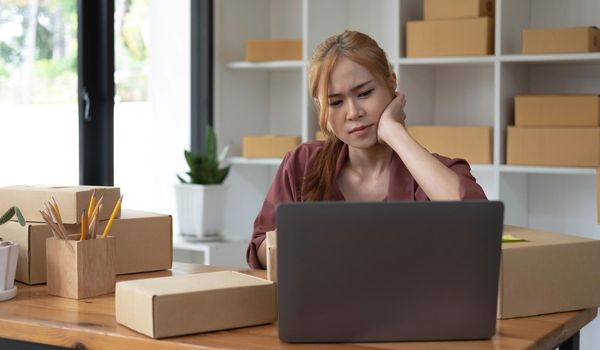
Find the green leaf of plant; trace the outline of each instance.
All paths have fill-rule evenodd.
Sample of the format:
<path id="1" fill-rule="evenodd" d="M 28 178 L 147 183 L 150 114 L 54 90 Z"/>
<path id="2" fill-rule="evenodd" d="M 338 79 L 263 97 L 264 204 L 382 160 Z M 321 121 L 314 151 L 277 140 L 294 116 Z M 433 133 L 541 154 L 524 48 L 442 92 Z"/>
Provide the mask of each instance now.
<path id="1" fill-rule="evenodd" d="M 25 223 L 25 219 L 20 210 L 18 207 L 13 207 L 15 208 L 15 212 L 18 221 L 21 226 L 25 226 L 26 222 Z"/>
<path id="2" fill-rule="evenodd" d="M 178 179 L 179 179 L 181 183 L 187 183 L 189 182 L 184 179 L 178 174 L 176 175 Z"/>
<path id="3" fill-rule="evenodd" d="M 14 206 L 10 208 L 0 217 L 0 225 L 1 225 L 5 223 L 11 219 L 15 213 L 15 207 Z"/>
<path id="4" fill-rule="evenodd" d="M 220 163 L 224 160 L 229 150 L 229 146 L 225 146 L 217 157 L 217 138 L 213 128 L 209 126 L 206 131 L 205 150 L 204 154 L 195 153 L 191 151 L 185 150 L 184 155 L 187 163 L 190 169 L 187 173 L 190 177 L 190 183 L 197 184 L 219 184 L 223 182 L 228 173 L 228 170 L 220 169 Z M 185 182 L 182 178 L 178 175 L 180 181 Z"/>
<path id="5" fill-rule="evenodd" d="M 213 158 L 216 154 L 216 137 L 213 129 L 209 126 L 208 126 L 206 130 L 205 156 L 209 159 Z"/>
<path id="6" fill-rule="evenodd" d="M 218 159 L 217 159 L 219 163 L 223 162 L 227 156 L 229 149 L 229 145 L 226 145 L 219 154 Z"/>

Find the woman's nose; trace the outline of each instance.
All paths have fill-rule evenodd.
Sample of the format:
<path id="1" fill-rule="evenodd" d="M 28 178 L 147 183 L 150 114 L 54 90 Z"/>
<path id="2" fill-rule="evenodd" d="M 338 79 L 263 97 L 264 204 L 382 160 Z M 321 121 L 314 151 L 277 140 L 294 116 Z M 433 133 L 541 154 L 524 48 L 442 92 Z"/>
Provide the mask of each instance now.
<path id="1" fill-rule="evenodd" d="M 347 113 L 347 119 L 352 120 L 356 119 L 362 116 L 362 111 L 361 107 L 359 103 L 356 99 L 352 98 L 350 98 L 347 104 L 348 108 Z"/>

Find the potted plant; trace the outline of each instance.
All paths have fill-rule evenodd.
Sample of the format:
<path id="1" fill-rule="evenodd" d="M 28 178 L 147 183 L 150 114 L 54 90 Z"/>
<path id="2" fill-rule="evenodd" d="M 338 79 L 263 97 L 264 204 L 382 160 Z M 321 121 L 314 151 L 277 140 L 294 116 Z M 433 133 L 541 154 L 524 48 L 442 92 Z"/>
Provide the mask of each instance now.
<path id="1" fill-rule="evenodd" d="M 221 168 L 220 164 L 226 157 L 228 150 L 228 145 L 217 156 L 217 142 L 214 130 L 208 126 L 206 134 L 205 153 L 196 153 L 185 150 L 184 155 L 189 168 L 187 174 L 191 180 L 187 181 L 179 175 L 177 176 L 181 183 L 175 185 L 177 210 L 180 231 L 182 235 L 191 236 L 201 240 L 214 240 L 222 238 L 224 222 L 224 211 L 226 192 L 226 188 L 223 183 L 229 172 L 230 166 Z"/>
<path id="2" fill-rule="evenodd" d="M 17 289 L 14 285 L 18 254 L 19 254 L 19 247 L 16 242 L 8 241 L 3 241 L 0 237 L 0 301 L 7 300 L 13 298 L 16 294 Z M 0 218 L 0 225 L 4 224 L 14 216 L 16 216 L 21 227 L 25 225 L 25 221 L 21 212 L 18 208 L 13 206 L 6 211 Z"/>

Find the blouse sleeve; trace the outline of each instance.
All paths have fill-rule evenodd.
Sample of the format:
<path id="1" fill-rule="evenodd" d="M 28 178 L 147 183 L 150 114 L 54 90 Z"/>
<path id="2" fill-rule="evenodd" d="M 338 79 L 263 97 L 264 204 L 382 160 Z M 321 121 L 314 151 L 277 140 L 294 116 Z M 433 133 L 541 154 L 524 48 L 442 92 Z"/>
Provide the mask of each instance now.
<path id="1" fill-rule="evenodd" d="M 282 202 L 291 202 L 300 201 L 297 197 L 297 180 L 293 165 L 291 153 L 288 153 L 284 158 L 269 188 L 262 206 L 254 222 L 252 238 L 247 249 L 246 257 L 249 266 L 252 268 L 262 269 L 258 256 L 258 249 L 266 237 L 266 232 L 275 229 L 275 218 L 276 206 Z"/>
<path id="2" fill-rule="evenodd" d="M 458 158 L 452 159 L 435 154 L 436 158 L 439 160 L 450 169 L 454 171 L 459 177 L 459 192 L 460 200 L 487 200 L 485 193 L 479 184 L 477 184 L 476 180 L 472 175 L 470 171 L 471 169 L 467 161 Z M 429 199 L 423 190 L 418 186 L 414 196 L 418 200 L 429 200 Z"/>

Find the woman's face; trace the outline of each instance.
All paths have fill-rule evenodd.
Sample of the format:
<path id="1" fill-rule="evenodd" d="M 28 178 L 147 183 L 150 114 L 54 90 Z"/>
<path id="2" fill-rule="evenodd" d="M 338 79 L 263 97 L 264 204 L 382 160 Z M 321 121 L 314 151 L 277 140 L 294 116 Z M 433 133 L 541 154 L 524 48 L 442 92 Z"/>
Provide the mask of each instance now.
<path id="1" fill-rule="evenodd" d="M 341 140 L 350 146 L 363 149 L 371 147 L 377 144 L 377 126 L 382 113 L 392 99 L 387 87 L 382 84 L 364 67 L 346 57 L 341 57 L 335 64 L 330 77 L 328 95 L 328 125 L 332 132 Z"/>

